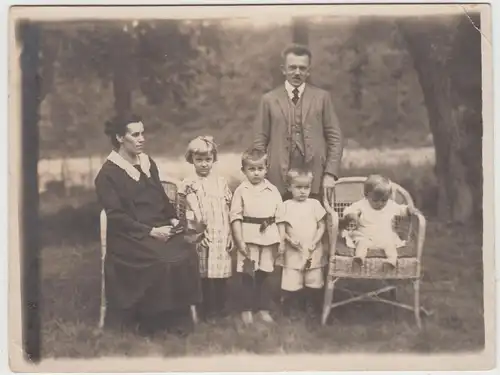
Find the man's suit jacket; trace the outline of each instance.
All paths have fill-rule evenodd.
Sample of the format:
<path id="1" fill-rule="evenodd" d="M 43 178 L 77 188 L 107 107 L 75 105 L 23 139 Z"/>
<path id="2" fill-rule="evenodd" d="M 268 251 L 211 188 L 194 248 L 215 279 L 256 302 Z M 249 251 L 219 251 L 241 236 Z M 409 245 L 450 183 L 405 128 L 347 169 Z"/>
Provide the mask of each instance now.
<path id="1" fill-rule="evenodd" d="M 320 193 L 322 177 L 326 173 L 338 176 L 343 149 L 342 135 L 339 124 L 329 93 L 307 83 L 302 96 L 302 119 L 306 160 L 314 175 L 312 187 L 312 193 Z M 286 177 L 289 167 L 291 149 L 291 123 L 293 114 L 289 110 L 289 99 L 284 85 L 282 85 L 263 95 L 254 126 L 254 147 L 267 150 L 269 159 L 268 180 L 277 187 L 282 194 L 286 191 Z"/>

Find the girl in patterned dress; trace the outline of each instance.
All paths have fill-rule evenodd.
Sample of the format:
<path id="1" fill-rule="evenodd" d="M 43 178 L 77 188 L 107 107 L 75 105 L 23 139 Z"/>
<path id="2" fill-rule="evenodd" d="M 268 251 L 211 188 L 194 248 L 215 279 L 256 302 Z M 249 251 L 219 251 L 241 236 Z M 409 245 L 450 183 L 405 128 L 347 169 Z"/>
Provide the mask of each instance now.
<path id="1" fill-rule="evenodd" d="M 197 246 L 200 274 L 202 281 L 203 300 L 202 313 L 206 318 L 211 316 L 224 314 L 227 297 L 226 287 L 227 281 L 232 272 L 232 262 L 230 253 L 232 244 L 229 216 L 229 211 L 232 195 L 224 178 L 213 172 L 212 168 L 217 159 L 217 149 L 212 137 L 208 136 L 201 136 L 194 139 L 189 143 L 185 157 L 188 163 L 194 165 L 195 175 L 184 180 L 182 189 L 186 196 L 187 207 L 186 212 L 186 219 L 204 228 L 204 232 Z"/>

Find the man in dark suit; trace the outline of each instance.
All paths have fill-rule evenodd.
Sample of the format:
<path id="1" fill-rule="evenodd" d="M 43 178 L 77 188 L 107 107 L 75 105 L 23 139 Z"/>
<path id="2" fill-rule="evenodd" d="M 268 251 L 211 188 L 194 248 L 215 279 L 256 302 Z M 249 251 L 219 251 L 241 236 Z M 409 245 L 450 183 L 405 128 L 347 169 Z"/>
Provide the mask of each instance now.
<path id="1" fill-rule="evenodd" d="M 342 136 L 338 120 L 329 93 L 306 82 L 307 77 L 309 76 L 312 56 L 310 50 L 305 46 L 294 44 L 285 49 L 283 53 L 283 60 L 282 71 L 285 77 L 285 83 L 263 95 L 256 118 L 253 147 L 267 150 L 269 157 L 269 165 L 268 178 L 278 189 L 285 199 L 289 197 L 286 186 L 286 174 L 290 168 L 305 168 L 311 170 L 314 175 L 310 197 L 319 198 L 323 187 L 333 187 L 338 176 L 343 147 Z"/>

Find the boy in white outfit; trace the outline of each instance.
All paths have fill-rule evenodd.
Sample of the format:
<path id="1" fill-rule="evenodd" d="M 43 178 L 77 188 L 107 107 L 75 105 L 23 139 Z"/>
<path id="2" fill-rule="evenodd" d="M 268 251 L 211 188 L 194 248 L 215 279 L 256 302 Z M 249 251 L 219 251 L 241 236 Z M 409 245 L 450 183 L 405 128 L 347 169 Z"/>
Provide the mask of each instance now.
<path id="1" fill-rule="evenodd" d="M 277 216 L 277 220 L 282 240 L 278 251 L 282 255 L 283 265 L 282 284 L 284 312 L 286 316 L 291 314 L 294 304 L 297 309 L 297 304 L 310 306 L 317 310 L 321 301 L 323 283 L 323 267 L 325 263 L 322 240 L 325 229 L 325 224 L 324 220 L 326 212 L 318 200 L 309 198 L 313 176 L 312 172 L 304 169 L 292 169 L 287 173 L 288 188 L 293 198 L 285 201 L 281 206 Z"/>
<path id="2" fill-rule="evenodd" d="M 238 249 L 237 260 L 237 271 L 242 277 L 242 318 L 245 324 L 253 324 L 253 312 L 257 312 L 263 321 L 271 323 L 273 319 L 269 313 L 270 301 L 269 291 L 264 282 L 274 269 L 274 256 L 280 242 L 280 237 L 276 222 L 276 212 L 282 200 L 279 190 L 265 178 L 267 171 L 267 155 L 264 151 L 253 149 L 244 153 L 242 157 L 242 170 L 247 178 L 235 190 L 231 204 L 230 217 L 234 240 Z M 253 261 L 254 265 L 252 275 L 246 273 L 244 265 L 246 260 Z"/>

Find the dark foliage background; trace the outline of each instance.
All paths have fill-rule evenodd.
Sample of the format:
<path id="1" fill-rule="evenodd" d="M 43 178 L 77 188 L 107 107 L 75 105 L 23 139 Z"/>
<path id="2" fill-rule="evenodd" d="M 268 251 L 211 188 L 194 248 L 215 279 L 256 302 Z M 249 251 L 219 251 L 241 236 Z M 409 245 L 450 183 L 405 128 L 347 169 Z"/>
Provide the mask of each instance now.
<path id="1" fill-rule="evenodd" d="M 115 109 L 128 106 L 143 116 L 150 134 L 149 147 L 152 152 L 163 154 L 180 153 L 188 140 L 199 133 L 211 133 L 225 150 L 239 151 L 251 132 L 251 125 L 260 95 L 284 80 L 279 70 L 281 50 L 292 40 L 292 25 L 255 25 L 245 20 L 189 21 L 167 20 L 163 21 L 99 23 L 79 22 L 43 25 L 42 48 L 45 64 L 42 73 L 44 98 L 41 104 L 41 157 L 76 156 L 107 152 L 109 148 L 102 131 L 104 122 L 113 115 Z M 395 19 L 331 18 L 309 19 L 309 43 L 313 53 L 313 66 L 311 82 L 331 92 L 346 137 L 362 147 L 417 146 L 429 144 L 429 127 L 421 90 L 412 62 Z"/>

